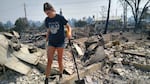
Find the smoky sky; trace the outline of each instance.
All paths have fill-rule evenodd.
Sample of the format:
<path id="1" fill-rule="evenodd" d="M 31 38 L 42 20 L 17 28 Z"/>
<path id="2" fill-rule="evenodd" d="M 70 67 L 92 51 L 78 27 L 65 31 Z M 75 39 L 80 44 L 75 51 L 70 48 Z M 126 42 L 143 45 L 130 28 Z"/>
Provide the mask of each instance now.
<path id="1" fill-rule="evenodd" d="M 84 17 L 92 16 L 95 15 L 95 17 L 101 17 L 100 11 L 102 10 L 102 6 L 105 6 L 107 10 L 108 2 L 108 0 L 0 0 L 0 20 L 1 22 L 5 22 L 9 20 L 13 22 L 18 18 L 20 17 L 24 17 L 25 16 L 24 11 L 24 3 L 26 4 L 27 18 L 30 20 L 38 21 L 42 21 L 44 20 L 46 16 L 43 11 L 43 4 L 44 2 L 48 2 L 52 4 L 58 13 L 59 13 L 60 8 L 62 9 L 63 13 L 63 14 L 67 19 L 74 18 L 78 19 Z M 122 7 L 118 0 L 112 0 L 111 9 L 111 16 L 121 16 L 122 12 Z"/>

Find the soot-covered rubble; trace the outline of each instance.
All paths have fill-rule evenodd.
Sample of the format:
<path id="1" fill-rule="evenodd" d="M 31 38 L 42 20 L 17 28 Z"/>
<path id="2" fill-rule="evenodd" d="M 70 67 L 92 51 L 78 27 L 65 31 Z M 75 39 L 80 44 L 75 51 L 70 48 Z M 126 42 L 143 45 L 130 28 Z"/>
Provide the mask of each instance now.
<path id="1" fill-rule="evenodd" d="M 128 32 L 126 33 L 114 33 L 103 35 L 97 35 L 85 37 L 80 38 L 72 40 L 73 44 L 73 51 L 76 57 L 79 70 L 81 76 L 80 77 L 85 80 L 86 84 L 149 84 L 150 80 L 150 45 L 149 41 L 144 39 L 142 40 L 137 40 L 138 36 Z M 13 31 L 14 32 L 4 32 L 0 34 L 1 43 L 0 44 L 1 52 L 0 50 L 2 60 L 0 60 L 0 84 L 43 84 L 44 78 L 45 77 L 44 72 L 46 67 L 47 61 L 46 51 L 45 46 L 45 33 L 38 33 L 34 35 L 28 34 L 21 34 L 25 37 L 19 35 L 17 32 Z M 73 84 L 75 79 L 77 80 L 76 72 L 73 60 L 70 46 L 68 45 L 68 41 L 66 41 L 66 46 L 63 59 L 64 61 L 64 76 L 62 84 Z M 50 84 L 55 84 L 58 80 L 58 75 L 59 73 L 57 59 L 57 54 L 55 54 L 52 67 L 50 79 Z"/>

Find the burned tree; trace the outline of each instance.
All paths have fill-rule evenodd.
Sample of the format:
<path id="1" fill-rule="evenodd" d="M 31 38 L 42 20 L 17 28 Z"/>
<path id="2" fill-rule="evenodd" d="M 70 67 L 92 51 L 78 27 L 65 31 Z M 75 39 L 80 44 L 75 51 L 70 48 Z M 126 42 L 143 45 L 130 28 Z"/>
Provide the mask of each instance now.
<path id="1" fill-rule="evenodd" d="M 123 8 L 123 29 L 124 27 L 123 31 L 126 27 L 127 29 L 127 10 L 128 6 L 125 0 L 119 0 L 119 1 L 121 4 Z"/>
<path id="2" fill-rule="evenodd" d="M 107 12 L 107 7 L 105 6 L 101 6 L 101 10 L 99 12 L 102 17 L 102 21 L 103 20 L 106 18 Z"/>
<path id="3" fill-rule="evenodd" d="M 105 28 L 104 33 L 105 35 L 107 32 L 109 20 L 110 12 L 111 0 L 109 0 L 108 8 L 107 17 Z"/>
<path id="4" fill-rule="evenodd" d="M 145 0 L 146 1 L 146 2 L 143 7 L 140 7 L 141 2 L 144 1 L 144 0 L 125 0 L 123 1 L 127 2 L 127 4 L 131 7 L 133 16 L 134 16 L 135 25 L 134 32 L 136 32 L 136 30 L 140 28 L 140 25 L 143 15 L 147 10 L 148 7 L 149 9 L 150 5 L 149 2 L 150 4 L 150 0 Z M 140 13 L 140 11 L 141 11 L 141 12 Z"/>

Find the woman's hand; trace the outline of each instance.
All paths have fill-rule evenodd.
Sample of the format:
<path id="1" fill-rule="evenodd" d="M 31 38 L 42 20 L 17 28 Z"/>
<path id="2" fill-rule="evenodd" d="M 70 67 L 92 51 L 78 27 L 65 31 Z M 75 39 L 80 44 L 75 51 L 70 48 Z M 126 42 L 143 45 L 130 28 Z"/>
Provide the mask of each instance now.
<path id="1" fill-rule="evenodd" d="M 72 33 L 70 25 L 68 23 L 66 24 L 67 32 L 67 38 L 70 39 L 71 39 L 72 35 Z"/>
<path id="2" fill-rule="evenodd" d="M 47 29 L 46 36 L 46 43 L 48 41 L 49 33 L 50 33 L 50 29 Z"/>
<path id="3" fill-rule="evenodd" d="M 46 32 L 46 43 L 48 40 L 48 34 Z"/>
<path id="4" fill-rule="evenodd" d="M 72 35 L 71 32 L 67 32 L 67 38 L 70 39 L 71 39 Z"/>

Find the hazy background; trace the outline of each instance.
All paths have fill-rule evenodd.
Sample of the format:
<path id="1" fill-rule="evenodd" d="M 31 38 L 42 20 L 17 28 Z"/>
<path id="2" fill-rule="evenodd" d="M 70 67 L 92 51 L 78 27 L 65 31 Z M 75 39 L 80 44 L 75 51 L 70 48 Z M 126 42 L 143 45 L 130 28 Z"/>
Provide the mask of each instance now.
<path id="1" fill-rule="evenodd" d="M 95 15 L 96 18 L 101 17 L 100 15 L 100 11 L 102 6 L 106 6 L 107 9 L 108 4 L 108 0 L 0 0 L 0 21 L 4 23 L 8 21 L 9 20 L 14 23 L 16 19 L 20 17 L 24 17 L 24 3 L 26 4 L 27 16 L 28 20 L 41 21 L 43 21 L 45 18 L 46 17 L 43 11 L 43 4 L 44 2 L 48 2 L 52 4 L 55 8 L 58 14 L 60 10 L 61 7 L 63 11 L 63 15 L 68 19 L 74 18 L 79 19 L 85 17 L 87 17 Z M 121 16 L 122 14 L 122 7 L 118 0 L 112 0 L 110 16 Z M 129 15 L 131 14 L 129 13 L 128 13 Z"/>

